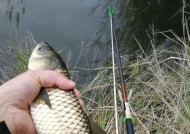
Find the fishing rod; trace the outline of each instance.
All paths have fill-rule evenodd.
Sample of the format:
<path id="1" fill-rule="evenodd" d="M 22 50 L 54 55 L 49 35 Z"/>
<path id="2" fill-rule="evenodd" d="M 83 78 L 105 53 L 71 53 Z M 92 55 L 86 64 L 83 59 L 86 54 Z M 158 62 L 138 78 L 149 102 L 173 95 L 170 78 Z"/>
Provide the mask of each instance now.
<path id="1" fill-rule="evenodd" d="M 118 121 L 119 123 L 118 117 L 117 102 L 117 94 L 116 85 L 115 70 L 115 60 L 114 45 L 114 39 L 113 35 L 114 37 L 113 33 L 114 35 L 113 29 L 112 25 L 113 26 L 111 23 L 111 37 L 112 51 L 112 70 L 113 80 L 114 94 L 114 104 L 115 118 L 116 132 L 116 134 L 119 134 L 119 128 Z M 110 15 L 110 23 L 114 22 L 112 21 L 112 17 Z"/>
<path id="2" fill-rule="evenodd" d="M 115 10 L 115 8 L 113 7 L 111 7 L 111 3 L 110 5 L 108 8 L 108 13 L 110 17 L 111 29 L 111 35 L 112 47 L 112 51 L 116 51 L 114 50 L 116 49 L 117 60 L 119 72 L 120 86 L 121 89 L 124 108 L 124 114 L 123 121 L 125 124 L 127 132 L 127 134 L 134 134 L 134 130 L 133 125 L 134 119 L 132 115 L 131 116 L 131 111 L 129 106 L 130 106 L 128 101 L 126 89 L 123 75 L 123 71 L 121 61 L 120 54 L 117 42 L 117 38 L 116 35 L 113 21 L 113 17 Z M 115 52 L 112 52 L 112 58 L 114 58 Z M 117 125 L 118 125 L 116 122 L 116 133 L 118 130 L 117 131 L 118 127 Z M 114 76 L 115 74 L 115 69 L 114 71 Z M 114 45 L 115 42 L 115 47 Z M 113 59 L 111 60 L 113 61 Z M 111 63 L 113 64 L 115 63 Z M 114 84 L 115 86 L 115 83 Z M 115 94 L 115 91 L 114 92 Z"/>

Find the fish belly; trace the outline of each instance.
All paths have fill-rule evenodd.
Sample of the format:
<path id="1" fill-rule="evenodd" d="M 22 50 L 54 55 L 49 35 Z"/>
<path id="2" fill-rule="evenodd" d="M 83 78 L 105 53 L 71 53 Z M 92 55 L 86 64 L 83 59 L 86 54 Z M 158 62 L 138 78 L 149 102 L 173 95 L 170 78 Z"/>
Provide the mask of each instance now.
<path id="1" fill-rule="evenodd" d="M 40 103 L 36 101 L 32 104 L 30 108 L 31 114 L 32 117 L 38 134 L 91 134 L 91 130 L 89 124 L 87 116 L 80 105 L 76 96 L 74 92 L 72 91 L 64 91 L 59 89 L 55 89 L 51 90 L 47 89 L 47 91 L 51 105 L 50 109 L 48 105 L 44 103 Z"/>

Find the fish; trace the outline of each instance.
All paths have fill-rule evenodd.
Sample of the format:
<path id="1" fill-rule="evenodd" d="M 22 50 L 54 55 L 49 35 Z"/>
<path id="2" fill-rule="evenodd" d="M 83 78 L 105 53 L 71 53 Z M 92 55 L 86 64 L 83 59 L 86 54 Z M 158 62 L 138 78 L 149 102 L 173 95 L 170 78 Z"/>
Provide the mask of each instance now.
<path id="1" fill-rule="evenodd" d="M 78 99 L 73 90 L 66 91 L 59 89 L 55 87 L 49 88 L 42 88 L 39 94 L 34 101 L 30 107 L 30 111 L 36 130 L 38 134 L 106 134 L 104 130 L 101 127 L 94 123 L 94 121 L 90 119 L 84 111 L 79 102 Z M 53 70 L 59 72 L 69 79 L 71 79 L 66 65 L 59 54 L 46 42 L 39 42 L 35 47 L 29 59 L 28 66 L 28 70 Z"/>

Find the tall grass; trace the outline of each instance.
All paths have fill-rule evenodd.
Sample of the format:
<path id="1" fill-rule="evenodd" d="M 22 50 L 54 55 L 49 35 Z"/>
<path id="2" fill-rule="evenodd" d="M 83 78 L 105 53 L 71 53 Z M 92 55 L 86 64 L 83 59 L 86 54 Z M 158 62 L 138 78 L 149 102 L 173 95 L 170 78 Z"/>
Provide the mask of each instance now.
<path id="1" fill-rule="evenodd" d="M 166 47 L 166 43 L 161 44 L 157 48 L 156 35 L 153 29 L 153 33 L 150 37 L 152 49 L 149 54 L 147 54 L 140 50 L 132 56 L 134 60 L 129 61 L 129 55 L 122 55 L 121 58 L 124 69 L 124 73 L 126 80 L 126 85 L 128 93 L 132 93 L 129 101 L 131 105 L 131 109 L 136 119 L 135 130 L 137 134 L 150 133 L 158 134 L 159 133 L 175 133 L 182 134 L 190 132 L 190 81 L 190 50 L 188 38 L 175 38 L 178 36 L 173 33 L 174 38 L 167 37 L 163 42 L 166 42 L 172 44 L 170 47 Z M 115 133 L 114 112 L 113 89 L 111 69 L 111 66 L 102 64 L 98 64 L 93 63 L 94 65 L 88 68 L 79 68 L 76 63 L 72 74 L 79 72 L 87 72 L 93 75 L 86 83 L 81 85 L 79 90 L 80 90 L 86 103 L 86 111 L 97 123 L 109 133 Z M 33 43 L 31 42 L 23 48 L 16 48 L 12 47 L 12 53 L 18 61 L 10 68 L 2 69 L 4 72 L 4 81 L 9 79 L 26 70 L 26 67 L 29 55 L 31 52 L 31 47 Z M 118 108 L 121 120 L 122 110 L 122 106 L 120 101 L 118 99 Z M 97 58 L 98 52 L 96 51 L 93 58 Z M 120 119 L 120 129 L 122 132 L 122 123 Z M 119 81 L 117 81 L 117 86 L 119 90 Z M 84 54 L 80 58 L 84 59 Z M 118 73 L 116 70 L 116 74 L 118 78 Z M 73 77 L 74 80 L 78 78 Z M 81 61 L 77 59 L 78 62 Z"/>
<path id="2" fill-rule="evenodd" d="M 134 126 L 136 134 L 169 134 L 173 133 L 182 134 L 188 134 L 190 131 L 190 67 L 190 51 L 189 42 L 190 37 L 187 20 L 184 16 L 183 20 L 184 36 L 182 37 L 177 36 L 173 31 L 169 31 L 173 36 L 173 38 L 169 37 L 163 32 L 155 32 L 154 28 L 151 29 L 151 32 L 147 32 L 147 34 L 150 38 L 150 44 L 152 48 L 148 54 L 141 50 L 137 51 L 132 56 L 123 54 L 121 57 L 124 70 L 124 74 L 126 81 L 127 92 L 130 93 L 129 101 L 131 105 L 132 112 L 136 119 Z M 104 60 L 99 54 L 99 50 L 95 50 L 93 55 L 94 55 L 92 62 L 87 64 L 89 67 L 83 68 L 77 67 L 79 59 L 86 60 L 88 58 L 87 53 L 89 51 L 90 45 L 86 47 L 81 47 L 81 53 L 74 66 L 74 70 L 70 70 L 73 75 L 73 80 L 77 80 L 80 75 L 78 72 L 86 72 L 90 75 L 86 82 L 80 86 L 83 99 L 86 101 L 86 111 L 108 134 L 115 134 L 113 89 L 111 67 L 109 64 L 103 64 Z M 17 61 L 10 69 L 6 69 L 3 71 L 4 81 L 11 77 L 12 77 L 25 70 L 27 65 L 28 57 L 31 52 L 31 44 L 35 44 L 34 40 L 27 37 L 24 41 L 25 48 L 20 49 L 13 47 L 14 55 Z M 121 132 L 124 131 L 122 126 L 121 117 L 123 109 L 121 103 L 118 98 L 118 108 L 120 120 L 120 128 Z M 161 34 L 166 37 L 161 44 L 158 44 L 157 34 Z M 96 64 L 96 60 L 102 60 L 102 63 Z M 70 59 L 70 53 L 68 53 L 66 58 Z M 117 80 L 117 86 L 119 90 L 119 81 Z M 118 79 L 118 72 L 116 69 L 116 74 Z M 4 59 L 2 55 L 0 59 Z M 69 64 L 69 61 L 65 62 Z"/>
<path id="3" fill-rule="evenodd" d="M 153 26 L 147 33 L 150 41 L 151 50 L 147 53 L 142 49 L 134 53 L 132 56 L 125 54 L 121 56 L 125 74 L 127 91 L 131 94 L 129 101 L 131 105 L 132 114 L 136 117 L 135 130 L 136 134 L 171 134 L 175 133 L 180 134 L 186 134 L 190 133 L 190 45 L 189 47 L 190 38 L 188 22 L 189 18 L 185 16 L 185 12 L 182 8 L 182 22 L 183 36 L 179 37 L 174 31 L 170 30 L 166 32 L 161 32 L 155 31 Z M 95 78 L 84 86 L 82 92 L 88 108 L 88 112 L 92 114 L 94 119 L 109 133 L 115 133 L 114 113 L 113 90 L 111 66 L 107 66 L 103 67 L 101 66 Z M 120 117 L 122 116 L 122 105 L 118 106 Z M 166 37 L 162 40 L 161 40 L 156 37 L 161 34 Z M 122 132 L 122 124 L 120 120 L 120 129 Z M 136 41 L 139 45 L 142 48 L 137 38 Z M 119 99 L 117 103 L 121 103 Z M 185 1 L 184 6 L 185 8 Z"/>
<path id="4" fill-rule="evenodd" d="M 26 34 L 23 38 L 18 41 L 17 38 L 15 41 L 14 39 L 9 41 L 6 47 L 0 48 L 0 58 L 1 66 L 0 70 L 1 70 L 2 77 L 1 81 L 2 83 L 10 79 L 23 72 L 27 70 L 27 68 L 28 60 L 32 50 L 34 47 L 36 43 L 32 35 L 33 34 L 27 33 Z"/>
<path id="5" fill-rule="evenodd" d="M 170 133 L 186 134 L 190 132 L 190 55 L 189 38 L 189 34 L 185 33 L 187 34 L 183 38 L 179 38 L 176 34 L 170 31 L 175 38 L 168 37 L 162 41 L 162 45 L 158 46 L 156 37 L 156 33 L 152 30 L 152 35 L 149 35 L 152 48 L 149 54 L 145 54 L 143 50 L 137 52 L 132 56 L 134 60 L 129 61 L 129 55 L 122 55 L 122 61 L 124 69 L 124 74 L 126 78 L 126 85 L 128 92 L 132 92 L 132 94 L 129 101 L 130 101 L 132 112 L 136 118 L 135 128 L 136 134 L 151 133 L 159 134 L 161 133 L 172 134 Z M 91 82 L 86 84 L 83 88 L 82 92 L 87 103 L 88 112 L 92 114 L 95 120 L 109 133 L 115 133 L 113 91 L 112 81 L 111 66 L 109 67 L 101 67 L 98 72 L 96 76 Z M 120 104 L 118 108 L 120 116 L 121 118 L 122 112 L 122 107 Z M 120 128 L 122 127 L 122 123 L 120 121 Z M 164 35 L 164 33 L 158 33 Z"/>

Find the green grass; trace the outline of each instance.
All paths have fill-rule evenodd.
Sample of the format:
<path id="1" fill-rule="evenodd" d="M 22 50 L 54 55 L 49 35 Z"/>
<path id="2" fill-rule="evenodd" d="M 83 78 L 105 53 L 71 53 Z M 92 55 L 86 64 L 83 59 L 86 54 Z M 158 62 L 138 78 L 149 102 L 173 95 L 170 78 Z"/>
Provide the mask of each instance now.
<path id="1" fill-rule="evenodd" d="M 190 42 L 190 37 L 187 20 L 183 19 L 184 36 L 180 37 L 171 30 L 169 31 L 173 37 L 169 37 L 163 32 L 159 32 L 155 33 L 154 29 L 151 29 L 152 33 L 148 34 L 152 48 L 149 53 L 145 53 L 143 49 L 136 52 L 131 56 L 123 54 L 121 57 L 124 70 L 124 75 L 126 79 L 126 87 L 128 92 L 132 93 L 132 94 L 129 100 L 132 112 L 136 119 L 136 123 L 134 125 L 136 134 L 169 134 L 173 133 L 182 134 L 188 134 L 190 131 L 190 50 L 189 44 Z M 115 133 L 114 110 L 112 75 L 111 66 L 103 66 L 101 65 L 93 70 L 100 69 L 92 81 L 83 86 L 82 92 L 88 108 L 88 113 L 92 114 L 97 122 L 109 133 Z M 167 47 L 168 44 L 161 43 L 160 45 L 156 43 L 161 41 L 157 38 L 157 34 L 161 34 L 165 36 L 165 40 L 169 41 L 171 45 Z M 118 104 L 119 116 L 121 119 L 122 107 L 118 98 Z M 119 125 L 121 131 L 122 129 L 122 124 L 120 120 Z M 116 70 L 116 74 L 118 78 L 118 73 Z M 137 42 L 141 48 L 140 44 L 137 40 Z M 128 61 L 129 58 L 133 60 Z M 117 85 L 119 85 L 118 81 Z"/>
<path id="2" fill-rule="evenodd" d="M 1 48 L 0 55 L 0 59 L 4 64 L 5 62 L 5 66 L 1 66 L 2 74 L 3 76 L 2 81 L 6 81 L 10 79 L 27 70 L 27 66 L 29 57 L 34 46 L 35 42 L 33 37 L 32 34 L 27 33 L 23 39 L 22 39 L 18 42 L 14 42 L 13 40 L 8 42 L 8 44 L 6 48 Z"/>
<path id="3" fill-rule="evenodd" d="M 190 76 L 189 60 L 190 62 L 189 53 L 189 46 L 184 44 L 188 43 L 181 40 L 174 40 L 181 45 L 180 49 L 176 47 L 171 50 L 164 49 L 164 46 L 154 47 L 150 54 L 145 54 L 141 51 L 137 52 L 135 56 L 136 60 L 128 61 L 127 55 L 123 55 L 121 56 L 124 69 L 124 74 L 127 79 L 126 84 L 127 92 L 132 91 L 132 94 L 129 101 L 130 101 L 132 112 L 136 119 L 135 130 L 137 134 L 150 133 L 154 133 L 158 134 L 163 133 L 177 133 L 181 134 L 188 133 L 190 130 L 190 82 L 189 76 Z M 81 87 L 81 92 L 86 103 L 86 110 L 94 119 L 97 123 L 109 133 L 115 133 L 114 110 L 113 90 L 112 81 L 111 67 L 99 65 L 95 68 L 87 69 L 88 70 L 97 72 L 96 76 Z M 17 48 L 13 46 L 13 52 L 17 61 L 12 67 L 11 69 L 8 69 L 4 76 L 6 80 L 13 77 L 22 72 L 27 70 L 27 64 L 31 48 L 22 46 Z M 121 120 L 122 108 L 121 103 L 118 98 L 119 117 Z M 122 124 L 120 120 L 120 130 L 122 130 Z M 119 83 L 117 83 L 117 87 L 119 87 Z"/>
<path id="4" fill-rule="evenodd" d="M 164 49 L 164 44 L 158 47 L 152 43 L 153 48 L 149 54 L 143 54 L 142 50 L 135 54 L 136 59 L 131 61 L 126 60 L 127 55 L 122 55 L 122 60 L 125 72 L 125 76 L 128 80 L 126 81 L 126 85 L 128 92 L 132 90 L 132 95 L 129 100 L 131 105 L 132 112 L 136 118 L 136 123 L 134 124 L 136 133 L 138 134 L 149 133 L 164 134 L 177 133 L 182 134 L 190 132 L 190 81 L 189 77 L 190 71 L 190 67 L 189 46 L 187 45 L 188 41 L 184 39 L 178 39 L 174 41 L 181 47 L 173 46 L 171 50 Z M 87 101 L 88 112 L 94 115 L 94 119 L 109 133 L 115 133 L 114 122 L 114 108 L 113 97 L 112 76 L 111 72 L 110 67 L 102 67 L 102 69 L 98 72 L 96 77 L 91 82 L 86 84 L 83 88 L 82 92 L 85 96 L 89 91 L 91 96 L 84 97 Z M 122 106 L 120 104 L 118 108 L 121 117 Z M 168 38 L 172 43 L 173 39 Z M 120 122 L 120 128 L 122 126 Z"/>
<path id="5" fill-rule="evenodd" d="M 129 61 L 129 56 L 124 54 L 121 57 L 124 70 L 124 75 L 126 79 L 126 87 L 128 94 L 130 91 L 131 95 L 129 100 L 132 112 L 136 119 L 134 126 L 136 134 L 169 134 L 173 133 L 182 134 L 186 134 L 190 132 L 190 65 L 190 51 L 189 42 L 190 36 L 188 33 L 188 29 L 184 29 L 186 33 L 183 38 L 178 37 L 174 32 L 170 31 L 173 35 L 174 38 L 166 37 L 167 40 L 176 44 L 176 46 L 171 46 L 170 50 L 163 44 L 157 47 L 156 41 L 157 39 L 154 30 L 150 39 L 152 50 L 147 54 L 142 50 L 133 54 L 133 60 Z M 77 80 L 79 74 L 77 73 L 83 71 L 96 76 L 87 80 L 85 84 L 82 85 L 80 90 L 82 94 L 82 96 L 86 103 L 86 112 L 93 117 L 96 122 L 110 134 L 115 134 L 114 109 L 112 74 L 111 65 L 99 64 L 94 64 L 99 55 L 97 50 L 94 51 L 94 62 L 89 64 L 89 67 L 85 68 L 77 68 L 77 62 L 81 61 L 78 59 L 87 59 L 87 51 L 91 45 L 87 45 L 87 48 L 83 47 L 85 54 L 80 54 L 74 67 L 74 70 L 71 70 L 72 74 L 76 76 L 72 79 L 77 81 Z M 17 61 L 11 68 L 4 71 L 4 81 L 5 81 L 13 77 L 26 70 L 27 70 L 27 65 L 29 54 L 31 53 L 32 43 L 27 43 L 33 40 L 28 38 L 24 40 L 22 48 L 13 47 L 13 52 L 14 56 Z M 123 127 L 121 120 L 122 111 L 123 111 L 121 103 L 118 97 L 119 125 L 121 131 Z M 117 79 L 117 86 L 119 89 L 119 83 Z M 118 71 L 116 71 L 117 78 L 118 76 Z M 164 35 L 164 33 L 158 33 Z M 69 63 L 70 61 L 65 62 Z"/>

